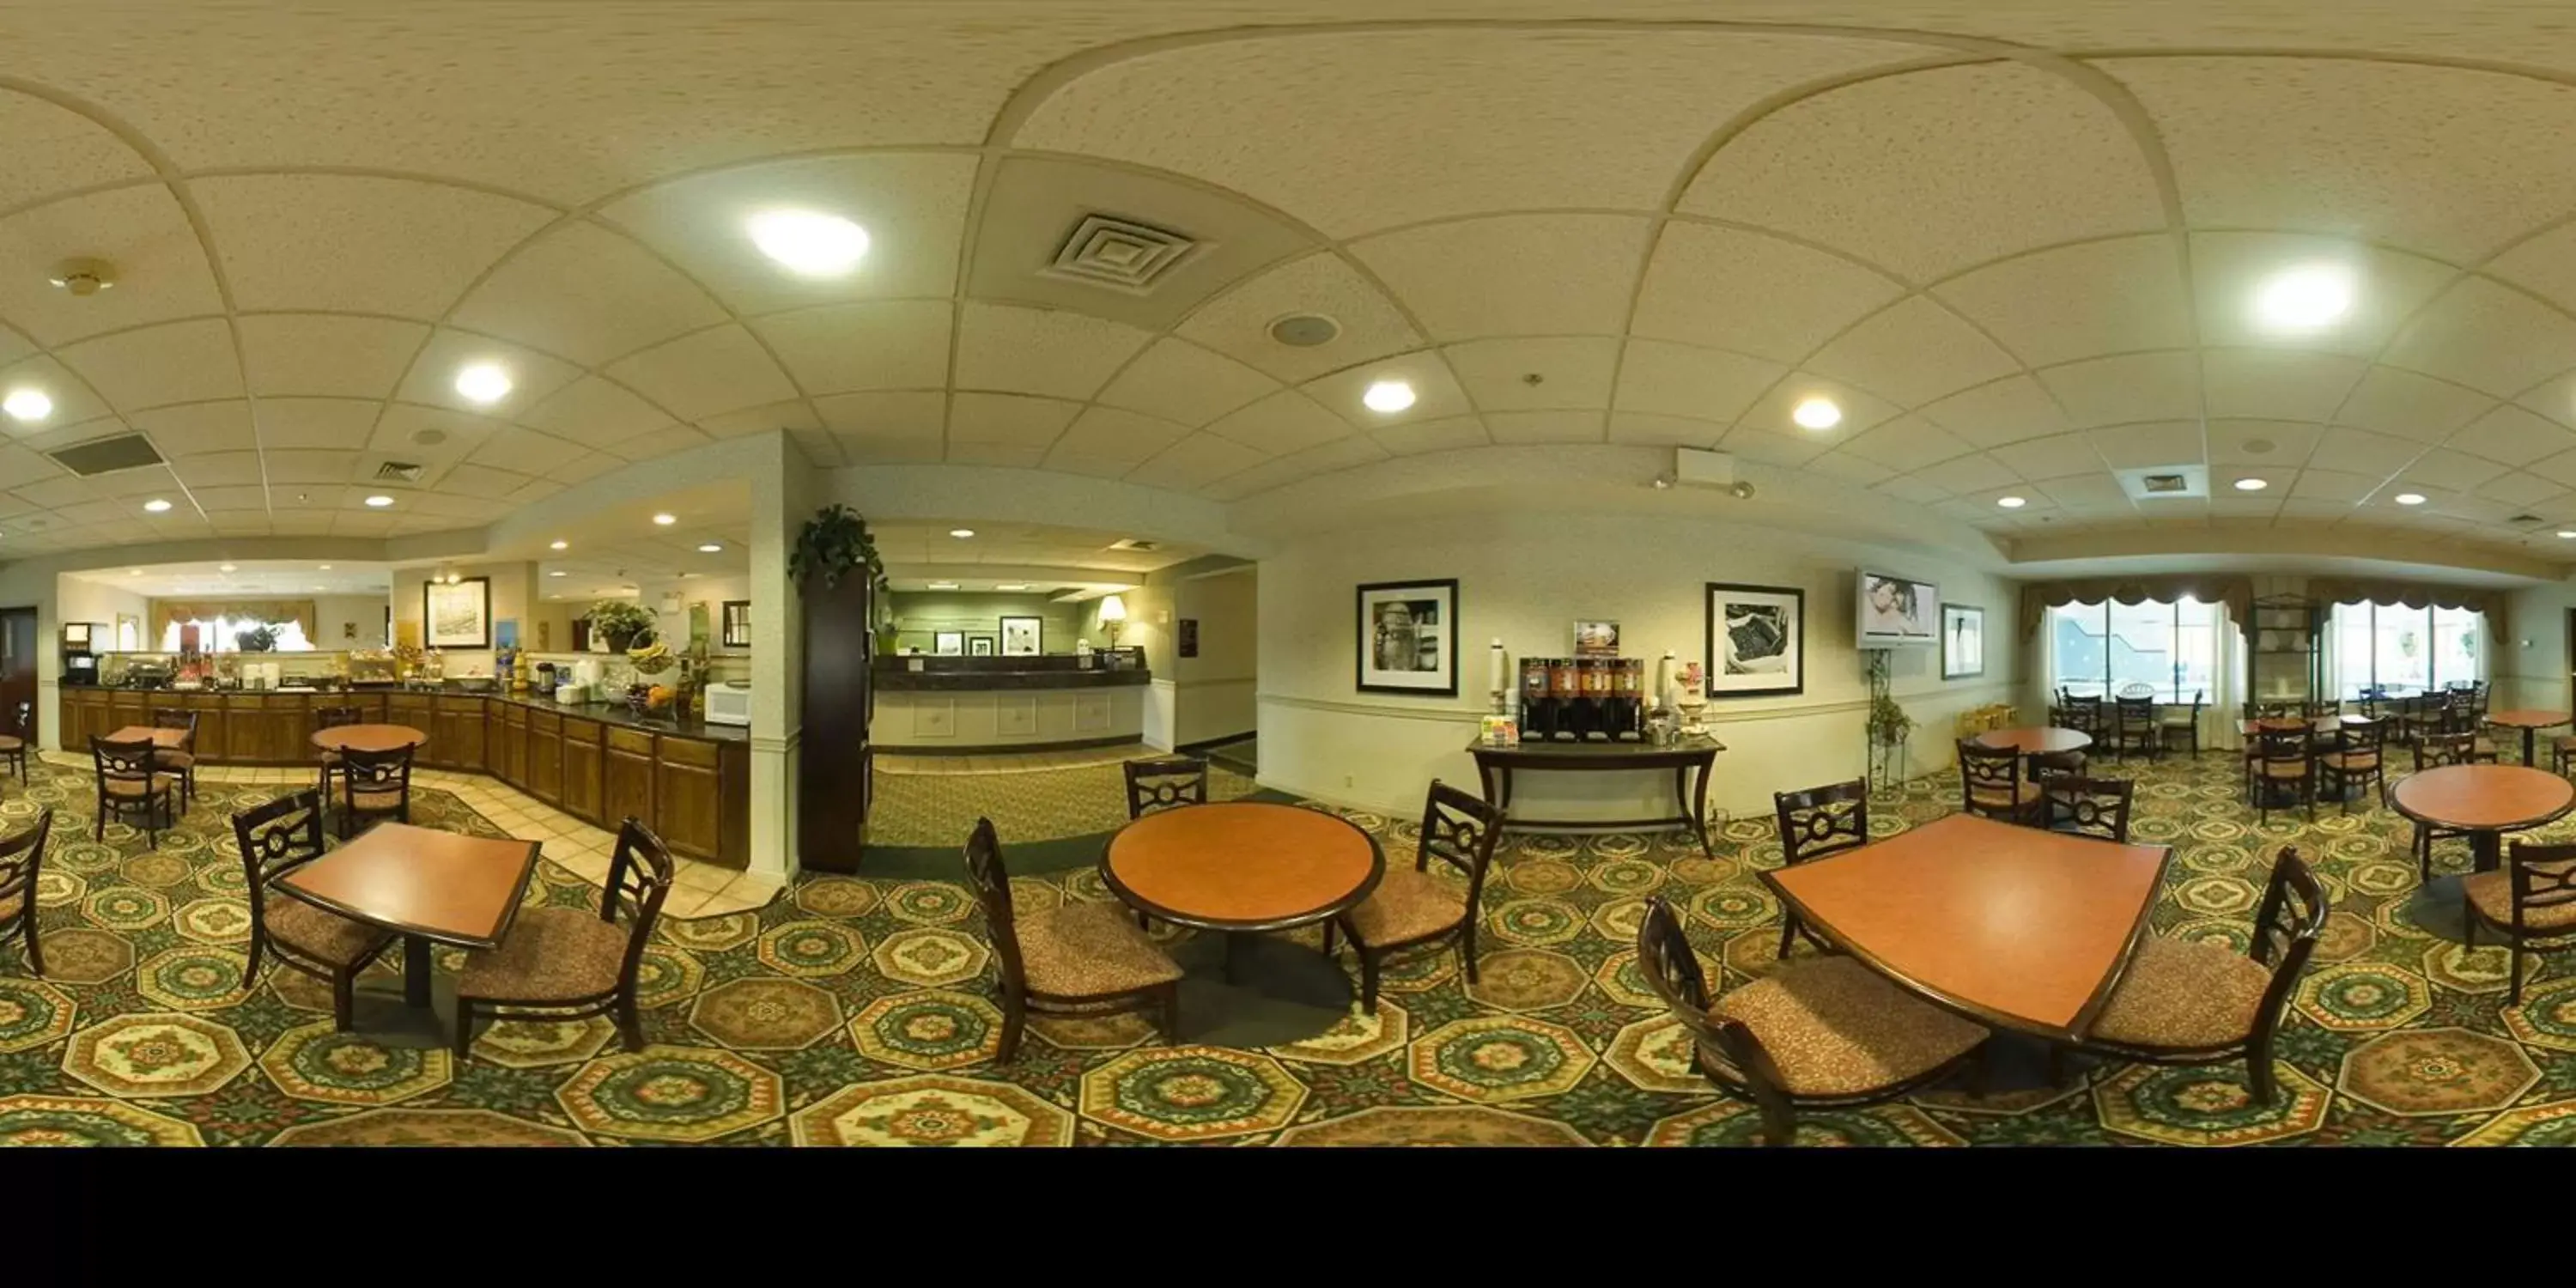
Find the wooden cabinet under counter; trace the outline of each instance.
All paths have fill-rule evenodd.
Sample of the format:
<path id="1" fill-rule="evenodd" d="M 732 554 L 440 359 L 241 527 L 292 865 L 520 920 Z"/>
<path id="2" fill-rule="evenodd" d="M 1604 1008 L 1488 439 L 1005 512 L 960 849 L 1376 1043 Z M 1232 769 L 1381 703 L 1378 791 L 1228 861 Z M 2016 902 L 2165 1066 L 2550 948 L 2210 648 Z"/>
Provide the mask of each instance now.
<path id="1" fill-rule="evenodd" d="M 435 728 L 429 730 L 432 739 L 429 748 L 440 753 L 434 762 L 449 768 L 484 773 L 487 768 L 486 748 L 487 704 L 481 696 L 440 695 L 434 699 Z"/>
<path id="2" fill-rule="evenodd" d="M 526 754 L 528 765 L 527 781 L 523 790 L 549 805 L 560 807 L 562 802 L 563 732 L 565 718 L 559 713 L 537 710 L 529 714 Z"/>
<path id="3" fill-rule="evenodd" d="M 526 781 L 527 707 L 507 702 L 495 706 L 495 716 L 486 721 L 487 755 L 493 774 L 513 787 L 523 787 Z"/>
<path id="4" fill-rule="evenodd" d="M 629 815 L 647 821 L 649 826 L 655 819 L 655 736 L 648 731 L 621 727 L 608 727 L 602 767 L 601 825 L 614 829 Z"/>
<path id="5" fill-rule="evenodd" d="M 566 717 L 562 721 L 561 809 L 594 825 L 615 829 L 621 818 L 607 816 L 602 806 L 603 726 L 597 721 Z"/>

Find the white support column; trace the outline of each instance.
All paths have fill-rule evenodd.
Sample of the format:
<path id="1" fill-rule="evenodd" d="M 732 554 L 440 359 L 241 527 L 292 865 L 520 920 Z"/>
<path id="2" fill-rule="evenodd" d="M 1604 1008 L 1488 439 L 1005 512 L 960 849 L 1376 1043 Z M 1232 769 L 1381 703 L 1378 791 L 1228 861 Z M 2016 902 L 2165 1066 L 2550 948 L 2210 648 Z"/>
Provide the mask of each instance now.
<path id="1" fill-rule="evenodd" d="M 796 846 L 796 789 L 802 677 L 801 612 L 786 566 L 797 530 L 813 510 L 814 479 L 820 475 L 782 431 L 759 439 L 760 458 L 751 472 L 749 551 L 752 610 L 751 872 L 791 878 L 799 868 Z"/>

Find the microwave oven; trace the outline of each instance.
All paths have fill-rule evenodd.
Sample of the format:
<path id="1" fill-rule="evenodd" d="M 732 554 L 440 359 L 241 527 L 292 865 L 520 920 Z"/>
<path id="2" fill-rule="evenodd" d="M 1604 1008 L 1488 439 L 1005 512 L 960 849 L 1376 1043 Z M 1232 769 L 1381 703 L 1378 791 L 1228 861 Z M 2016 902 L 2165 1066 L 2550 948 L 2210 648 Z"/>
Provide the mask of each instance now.
<path id="1" fill-rule="evenodd" d="M 748 727 L 751 722 L 751 688 L 747 685 L 728 683 L 714 683 L 705 688 L 705 713 L 703 718 L 706 723 Z"/>

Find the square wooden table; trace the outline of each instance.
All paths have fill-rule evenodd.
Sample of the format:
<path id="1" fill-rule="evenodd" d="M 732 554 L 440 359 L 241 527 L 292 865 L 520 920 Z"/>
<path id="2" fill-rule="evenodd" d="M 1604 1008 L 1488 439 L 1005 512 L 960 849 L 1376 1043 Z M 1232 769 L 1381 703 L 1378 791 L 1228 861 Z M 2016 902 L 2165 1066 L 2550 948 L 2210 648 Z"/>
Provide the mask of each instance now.
<path id="1" fill-rule="evenodd" d="M 139 726 L 120 727 L 104 737 L 104 741 L 112 743 L 130 743 L 148 741 L 163 749 L 174 749 L 180 747 L 188 733 L 186 729 Z"/>
<path id="2" fill-rule="evenodd" d="M 427 1012 L 432 1008 L 430 944 L 436 942 L 472 949 L 497 947 L 511 927 L 539 853 L 539 842 L 475 837 L 388 821 L 278 879 L 274 888 L 331 912 L 404 935 L 404 1002 L 413 1011 Z"/>
<path id="3" fill-rule="evenodd" d="M 1911 992 L 1982 1023 L 2059 1042 L 2082 1041 L 2125 968 L 2159 890 L 2170 847 L 2116 843 L 1957 814 L 1858 848 L 1761 875 L 1816 933 Z"/>

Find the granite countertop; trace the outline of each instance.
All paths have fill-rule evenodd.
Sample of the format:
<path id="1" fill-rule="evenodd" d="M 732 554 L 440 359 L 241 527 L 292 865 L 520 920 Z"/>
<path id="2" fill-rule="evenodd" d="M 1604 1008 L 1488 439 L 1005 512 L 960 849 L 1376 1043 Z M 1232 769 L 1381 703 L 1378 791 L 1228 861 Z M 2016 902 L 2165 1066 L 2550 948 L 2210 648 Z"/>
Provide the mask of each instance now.
<path id="1" fill-rule="evenodd" d="M 1144 686 L 1150 682 L 1151 673 L 1143 668 L 1077 670 L 1058 669 L 1015 671 L 989 670 L 957 671 L 912 671 L 898 668 L 877 670 L 871 678 L 882 692 L 935 691 L 1020 691 Z"/>
<path id="2" fill-rule="evenodd" d="M 297 696 L 331 699 L 348 694 L 395 694 L 474 697 L 621 726 L 647 730 L 667 735 L 717 742 L 749 742 L 751 733 L 747 726 L 711 724 L 692 718 L 654 720 L 638 719 L 623 702 L 564 705 L 545 697 L 507 693 L 481 688 L 468 689 L 453 685 L 436 687 L 395 684 L 359 684 L 347 690 L 331 689 L 214 690 L 128 689 L 118 686 L 95 686 L 97 691 L 176 696 L 191 693 L 242 697 Z"/>

